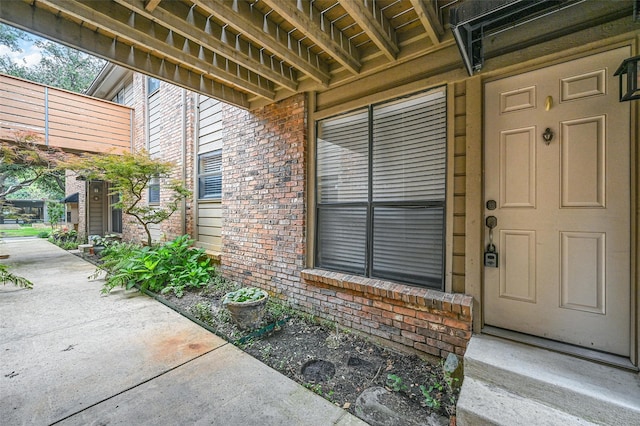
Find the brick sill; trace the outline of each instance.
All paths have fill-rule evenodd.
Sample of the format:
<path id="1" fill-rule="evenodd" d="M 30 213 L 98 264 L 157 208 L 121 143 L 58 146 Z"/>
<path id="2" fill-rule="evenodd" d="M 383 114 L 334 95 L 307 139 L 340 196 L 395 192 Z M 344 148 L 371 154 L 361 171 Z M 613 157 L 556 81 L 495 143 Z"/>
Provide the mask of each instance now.
<path id="1" fill-rule="evenodd" d="M 470 318 L 470 314 L 473 298 L 467 295 L 447 293 L 431 289 L 411 286 L 378 279 L 369 278 L 337 272 L 318 269 L 308 269 L 301 271 L 302 279 L 332 287 L 353 291 L 375 299 L 384 298 L 394 300 L 410 306 L 453 312 Z"/>

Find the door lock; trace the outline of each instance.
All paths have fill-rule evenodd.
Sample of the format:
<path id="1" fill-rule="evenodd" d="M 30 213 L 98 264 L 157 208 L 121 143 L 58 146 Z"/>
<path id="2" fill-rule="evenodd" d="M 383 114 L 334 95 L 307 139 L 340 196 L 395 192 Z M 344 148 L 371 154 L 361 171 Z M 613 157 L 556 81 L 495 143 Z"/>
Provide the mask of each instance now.
<path id="1" fill-rule="evenodd" d="M 489 243 L 486 250 L 484 254 L 484 266 L 489 267 L 498 268 L 498 254 L 495 246 L 493 242 L 493 230 L 497 225 L 497 217 L 492 215 L 487 217 L 485 221 L 486 226 L 489 228 Z"/>

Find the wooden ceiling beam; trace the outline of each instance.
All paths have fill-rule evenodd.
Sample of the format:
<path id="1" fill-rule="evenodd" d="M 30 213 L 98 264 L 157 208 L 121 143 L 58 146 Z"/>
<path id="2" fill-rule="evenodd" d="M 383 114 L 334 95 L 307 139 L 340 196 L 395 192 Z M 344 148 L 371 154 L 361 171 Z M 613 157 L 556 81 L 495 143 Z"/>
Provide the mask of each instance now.
<path id="1" fill-rule="evenodd" d="M 331 25 L 307 0 L 298 0 L 297 4 L 301 6 L 304 10 L 300 10 L 296 4 L 296 0 L 261 0 L 267 5 L 295 27 L 296 27 L 325 52 L 352 73 L 357 74 L 359 73 L 361 66 L 357 49 L 351 44 L 350 40 L 346 37 L 336 28 L 332 29 Z"/>
<path id="2" fill-rule="evenodd" d="M 143 0 L 114 0 L 119 4 L 154 21 L 159 22 L 167 28 L 246 68 L 294 92 L 297 91 L 296 70 L 287 65 L 272 61 L 270 57 L 265 58 L 259 48 L 231 34 L 218 24 L 197 13 L 180 2 L 164 2 L 161 6 L 150 12 L 145 9 Z"/>
<path id="3" fill-rule="evenodd" d="M 231 4 L 215 0 L 192 0 L 193 3 L 209 14 L 227 23 L 239 33 L 254 43 L 279 57 L 324 87 L 328 86 L 330 79 L 330 74 L 327 64 L 317 55 L 312 52 L 302 51 L 294 44 L 289 43 L 286 33 L 274 24 L 266 19 L 263 14 L 253 8 L 245 1 L 234 0 Z"/>
<path id="4" fill-rule="evenodd" d="M 193 67 L 198 73 L 210 75 L 232 86 L 271 100 L 275 99 L 275 92 L 270 87 L 270 82 L 254 75 L 256 81 L 250 81 L 251 77 L 250 72 L 238 68 L 227 60 L 203 49 L 202 47 L 192 46 L 188 40 L 180 40 L 171 31 L 148 19 L 112 2 L 89 2 L 83 3 L 73 0 L 39 0 L 39 3 L 45 4 L 62 12 L 100 28 L 106 27 L 118 37 L 128 41 L 132 44 L 141 46 L 158 56 L 179 63 L 183 63 Z M 191 53 L 192 47 L 196 50 L 195 54 Z"/>
<path id="5" fill-rule="evenodd" d="M 82 26 L 24 2 L 16 1 L 8 2 L 0 1 L 0 21 L 40 36 L 48 38 L 70 47 L 84 51 L 133 70 L 138 71 L 182 87 L 239 107 L 243 109 L 249 109 L 250 105 L 246 94 L 208 78 L 181 67 L 174 63 L 148 54 L 122 42 L 106 36 L 98 32 Z"/>
<path id="6" fill-rule="evenodd" d="M 147 0 L 143 3 L 145 3 L 144 7 L 147 11 L 152 12 L 155 10 L 155 9 L 159 4 L 161 0 Z"/>
<path id="7" fill-rule="evenodd" d="M 340 4 L 354 20 L 371 39 L 375 45 L 379 48 L 390 61 L 394 61 L 399 53 L 399 48 L 396 42 L 396 38 L 395 31 L 387 19 L 381 12 L 376 2 L 369 2 L 370 9 L 363 3 L 359 1 L 343 1 Z"/>
<path id="8" fill-rule="evenodd" d="M 434 45 L 439 44 L 441 39 L 445 33 L 444 29 L 437 16 L 436 12 L 431 4 L 427 4 L 425 0 L 410 0 L 412 5 L 428 35 Z"/>

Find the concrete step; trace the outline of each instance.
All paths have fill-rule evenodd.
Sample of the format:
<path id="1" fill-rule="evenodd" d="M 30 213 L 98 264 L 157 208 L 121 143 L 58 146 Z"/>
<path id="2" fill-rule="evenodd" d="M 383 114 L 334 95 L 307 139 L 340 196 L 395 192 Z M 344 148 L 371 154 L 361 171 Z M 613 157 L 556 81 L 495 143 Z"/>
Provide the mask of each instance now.
<path id="1" fill-rule="evenodd" d="M 549 406 L 554 409 L 596 424 L 617 425 L 633 425 L 640 424 L 640 377 L 635 373 L 535 347 L 487 335 L 475 335 L 471 340 L 464 357 L 464 374 L 463 390 L 469 394 L 465 387 L 469 378 L 470 387 L 476 382 L 482 382 L 491 388 L 498 387 L 510 394 Z M 463 401 L 463 404 L 472 405 L 472 403 Z"/>
<path id="2" fill-rule="evenodd" d="M 464 426 L 505 425 L 503 426 L 522 425 L 551 426 L 590 426 L 595 424 L 580 418 L 555 409 L 541 403 L 525 398 L 489 384 L 466 377 L 458 401 L 456 411 L 457 425 Z"/>

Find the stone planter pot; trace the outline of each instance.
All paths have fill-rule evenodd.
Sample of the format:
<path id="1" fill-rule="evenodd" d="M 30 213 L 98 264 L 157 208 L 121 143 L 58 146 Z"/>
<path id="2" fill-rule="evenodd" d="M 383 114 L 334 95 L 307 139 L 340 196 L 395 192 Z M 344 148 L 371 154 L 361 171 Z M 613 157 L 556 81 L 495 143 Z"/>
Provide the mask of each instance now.
<path id="1" fill-rule="evenodd" d="M 230 301 L 225 297 L 223 304 L 229 312 L 232 319 L 239 328 L 246 330 L 254 329 L 259 327 L 262 321 L 265 311 L 268 296 L 266 292 L 264 292 L 264 297 L 255 301 L 237 302 Z"/>

